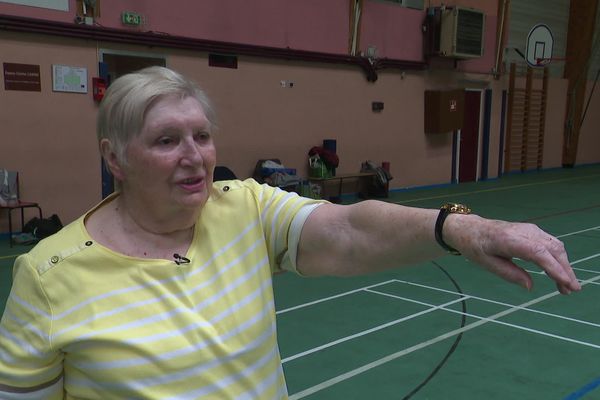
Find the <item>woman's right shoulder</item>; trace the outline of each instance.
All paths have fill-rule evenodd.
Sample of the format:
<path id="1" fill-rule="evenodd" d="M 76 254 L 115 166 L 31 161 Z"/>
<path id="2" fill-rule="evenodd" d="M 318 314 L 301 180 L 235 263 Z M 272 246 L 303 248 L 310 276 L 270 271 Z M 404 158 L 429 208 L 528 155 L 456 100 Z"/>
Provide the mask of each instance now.
<path id="1" fill-rule="evenodd" d="M 76 220 L 68 224 L 56 233 L 40 241 L 27 253 L 21 256 L 33 267 L 41 274 L 57 265 L 68 256 L 77 252 L 89 246 L 90 238 L 85 231 L 84 222 L 84 215 Z"/>

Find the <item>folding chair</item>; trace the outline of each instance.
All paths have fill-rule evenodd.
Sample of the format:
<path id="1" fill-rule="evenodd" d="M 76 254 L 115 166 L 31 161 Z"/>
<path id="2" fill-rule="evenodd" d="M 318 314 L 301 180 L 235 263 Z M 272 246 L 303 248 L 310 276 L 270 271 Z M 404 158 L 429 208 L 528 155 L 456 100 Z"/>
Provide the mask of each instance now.
<path id="1" fill-rule="evenodd" d="M 213 180 L 214 182 L 218 181 L 227 180 L 233 180 L 237 179 L 236 175 L 235 174 L 232 170 L 225 166 L 215 166 L 215 168 L 213 174 Z"/>
<path id="2" fill-rule="evenodd" d="M 14 242 L 13 237 L 12 214 L 12 210 L 20 210 L 21 222 L 21 232 L 24 228 L 24 208 L 37 208 L 40 220 L 43 216 L 42 210 L 37 202 L 22 201 L 20 197 L 19 188 L 19 175 L 16 171 L 16 186 L 17 196 L 16 200 L 10 201 L 5 205 L 0 205 L 0 210 L 8 209 L 9 235 L 9 239 L 10 247 L 12 247 Z"/>

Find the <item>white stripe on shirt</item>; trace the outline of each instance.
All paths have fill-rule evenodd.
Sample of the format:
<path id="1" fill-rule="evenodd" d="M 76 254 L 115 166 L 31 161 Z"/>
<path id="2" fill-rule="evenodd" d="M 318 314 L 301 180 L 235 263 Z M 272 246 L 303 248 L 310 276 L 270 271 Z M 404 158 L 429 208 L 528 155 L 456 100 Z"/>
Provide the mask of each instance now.
<path id="1" fill-rule="evenodd" d="M 83 308 L 88 305 L 110 297 L 121 295 L 155 286 L 161 286 L 166 283 L 178 281 L 185 279 L 180 276 L 176 276 L 160 280 L 147 282 L 146 283 L 110 291 L 90 298 L 70 308 L 59 314 L 54 315 L 54 319 L 57 321 Z M 256 220 L 243 229 L 243 231 L 226 245 L 214 253 L 208 261 L 203 265 L 193 270 L 188 277 L 193 276 L 201 272 L 214 262 L 216 259 L 240 241 L 247 234 L 259 223 L 259 219 Z M 50 316 L 46 314 L 49 318 Z"/>

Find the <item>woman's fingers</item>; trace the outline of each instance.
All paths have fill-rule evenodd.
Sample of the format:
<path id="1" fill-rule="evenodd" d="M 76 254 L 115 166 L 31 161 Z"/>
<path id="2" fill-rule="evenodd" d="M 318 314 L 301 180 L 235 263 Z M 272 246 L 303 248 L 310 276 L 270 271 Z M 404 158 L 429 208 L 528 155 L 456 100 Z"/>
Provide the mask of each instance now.
<path id="1" fill-rule="evenodd" d="M 518 266 L 510 260 L 501 257 L 493 256 L 487 258 L 487 260 L 480 262 L 486 269 L 509 282 L 519 285 L 527 290 L 531 290 L 533 283 L 530 275 L 522 268 Z"/>
<path id="2" fill-rule="evenodd" d="M 491 271 L 507 280 L 518 284 L 530 290 L 533 283 L 528 273 L 510 260 L 517 258 L 534 263 L 545 272 L 547 276 L 554 280 L 560 293 L 567 294 L 573 291 L 579 291 L 581 287 L 572 269 L 563 243 L 558 239 L 548 234 L 535 225 L 524 223 L 513 223 L 491 220 L 485 220 L 480 228 L 472 231 L 472 247 L 463 253 L 472 260 L 481 264 Z"/>
<path id="3" fill-rule="evenodd" d="M 532 262 L 542 269 L 549 277 L 555 281 L 560 292 L 564 294 L 582 289 L 570 265 L 566 251 L 562 242 L 556 238 L 544 232 L 536 226 L 530 226 L 523 242 L 522 254 L 518 257 L 524 260 Z"/>

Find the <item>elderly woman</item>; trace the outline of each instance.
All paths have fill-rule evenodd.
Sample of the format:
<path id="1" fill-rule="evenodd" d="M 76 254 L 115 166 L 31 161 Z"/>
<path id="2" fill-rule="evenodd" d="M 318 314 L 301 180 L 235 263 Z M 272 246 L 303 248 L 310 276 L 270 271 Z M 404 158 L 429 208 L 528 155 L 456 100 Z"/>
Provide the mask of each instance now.
<path id="1" fill-rule="evenodd" d="M 419 209 L 373 201 L 344 206 L 308 199 L 248 180 L 213 183 L 212 176 L 216 161 L 213 109 L 203 92 L 190 81 L 169 69 L 153 67 L 119 78 L 109 88 L 99 110 L 98 137 L 101 154 L 118 183 L 119 191 L 15 261 L 13 286 L 0 327 L 0 397 L 14 399 L 89 399 L 288 398 L 277 344 L 271 275 L 280 268 L 312 276 L 362 274 L 432 259 L 450 252 L 460 253 L 507 280 L 531 289 L 532 281 L 528 274 L 511 262 L 512 256 L 537 263 L 565 294 L 580 289 L 561 242 L 532 225 L 488 220 L 472 214 L 463 205 L 446 206 L 439 210 Z"/>

